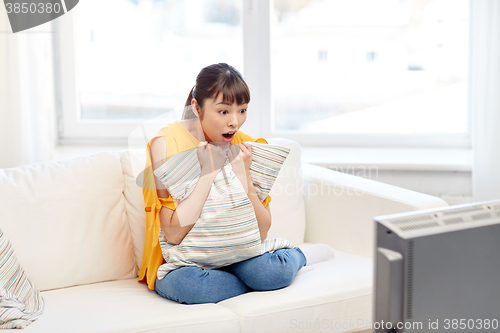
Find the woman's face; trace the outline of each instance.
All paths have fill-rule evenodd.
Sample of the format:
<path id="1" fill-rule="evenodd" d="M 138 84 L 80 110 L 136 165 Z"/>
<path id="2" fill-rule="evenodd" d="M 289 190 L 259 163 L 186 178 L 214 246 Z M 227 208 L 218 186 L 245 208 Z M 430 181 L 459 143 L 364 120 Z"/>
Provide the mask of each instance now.
<path id="1" fill-rule="evenodd" d="M 206 99 L 203 108 L 203 119 L 200 120 L 203 131 L 207 142 L 220 143 L 227 143 L 227 146 L 232 141 L 236 133 L 246 120 L 247 114 L 247 104 L 238 105 L 235 103 L 224 103 L 222 93 L 215 98 Z M 198 110 L 200 106 L 194 105 Z"/>

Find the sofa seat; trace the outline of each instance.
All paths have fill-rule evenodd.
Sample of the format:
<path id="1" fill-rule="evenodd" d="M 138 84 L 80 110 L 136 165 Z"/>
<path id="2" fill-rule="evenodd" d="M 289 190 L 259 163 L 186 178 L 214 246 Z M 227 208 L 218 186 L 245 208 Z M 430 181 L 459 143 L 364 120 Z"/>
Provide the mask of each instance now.
<path id="1" fill-rule="evenodd" d="M 161 297 L 134 279 L 104 282 L 41 292 L 45 302 L 45 309 L 42 316 L 23 331 L 29 332 L 51 333 L 125 332 L 201 332 L 284 332 L 296 329 L 305 329 L 328 325 L 329 332 L 344 332 L 349 324 L 351 329 L 354 323 L 364 323 L 371 318 L 371 311 L 373 259 L 336 251 L 334 259 L 302 268 L 290 286 L 280 290 L 265 292 L 253 292 L 223 301 L 217 304 L 181 305 Z M 82 312 L 88 320 L 82 322 Z M 109 317 L 113 317 L 113 322 L 109 322 Z"/>
<path id="2" fill-rule="evenodd" d="M 264 332 L 317 331 L 339 332 L 362 330 L 367 321 L 371 320 L 372 314 L 371 306 L 372 302 L 373 266 L 373 260 L 367 257 L 336 251 L 333 259 L 302 268 L 288 287 L 280 290 L 264 292 L 253 292 L 217 303 L 232 310 L 239 316 L 241 333 Z"/>
<path id="3" fill-rule="evenodd" d="M 142 332 L 231 332 L 239 332 L 238 316 L 231 310 L 216 304 L 182 305 L 158 296 L 155 292 L 148 289 L 146 285 L 133 279 L 104 282 L 42 292 L 45 303 L 43 315 L 24 330 L 24 332 L 49 333 L 67 333 Z"/>

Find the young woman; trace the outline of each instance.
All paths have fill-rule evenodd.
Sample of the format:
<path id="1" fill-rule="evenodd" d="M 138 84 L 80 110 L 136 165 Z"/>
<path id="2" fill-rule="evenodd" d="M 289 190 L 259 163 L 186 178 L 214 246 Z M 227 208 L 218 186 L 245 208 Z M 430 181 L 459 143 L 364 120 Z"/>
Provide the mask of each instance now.
<path id="1" fill-rule="evenodd" d="M 258 198 L 249 175 L 251 159 L 251 146 L 244 142 L 268 143 L 263 139 L 255 139 L 239 130 L 247 119 L 247 107 L 250 100 L 249 90 L 240 73 L 231 66 L 222 63 L 209 66 L 201 70 L 186 102 L 186 108 L 181 121 L 170 124 L 159 131 L 158 135 L 149 142 L 147 151 L 148 162 L 144 175 L 144 194 L 146 217 L 146 234 L 144 251 L 139 280 L 144 281 L 161 296 L 184 304 L 213 303 L 254 290 L 264 291 L 282 288 L 289 285 L 300 268 L 306 265 L 306 257 L 300 248 L 280 249 L 217 269 L 208 270 L 195 266 L 185 266 L 174 269 L 168 268 L 169 255 L 167 250 L 161 248 L 160 239 L 172 246 L 180 243 L 193 227 L 199 217 L 215 177 L 223 166 L 227 156 L 231 162 L 234 172 L 243 185 L 254 209 L 262 241 L 266 238 L 271 225 L 270 199 L 269 195 L 262 203 Z M 201 170 L 201 175 L 195 188 L 188 198 L 179 203 L 170 196 L 167 190 L 152 172 L 173 155 L 196 147 Z"/>

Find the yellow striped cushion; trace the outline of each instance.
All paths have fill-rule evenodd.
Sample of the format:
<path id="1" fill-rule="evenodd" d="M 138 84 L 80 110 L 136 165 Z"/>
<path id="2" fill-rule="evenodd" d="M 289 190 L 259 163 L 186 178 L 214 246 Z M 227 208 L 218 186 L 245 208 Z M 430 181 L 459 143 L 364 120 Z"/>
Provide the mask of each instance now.
<path id="1" fill-rule="evenodd" d="M 288 241 L 280 238 L 270 239 L 261 242 L 258 225 L 253 207 L 241 183 L 232 170 L 231 165 L 227 159 L 225 164 L 215 179 L 198 220 L 180 244 L 172 245 L 168 243 L 162 231 L 160 231 L 160 243 L 166 263 L 159 268 L 157 277 L 161 280 L 169 271 L 182 266 L 196 266 L 208 269 L 218 268 L 256 256 L 268 251 L 272 251 L 282 248 L 291 248 L 292 244 Z M 197 156 L 197 149 L 192 149 L 172 156 L 164 164 L 154 171 L 155 175 L 160 179 L 174 199 L 181 201 L 187 198 L 193 191 L 200 176 L 201 171 Z M 250 174 L 257 194 L 261 201 L 266 198 L 289 152 L 288 148 L 258 143 L 250 143 L 252 147 L 252 163 L 250 169 Z"/>
<path id="2" fill-rule="evenodd" d="M 0 293 L 0 329 L 20 328 L 24 328 L 34 321 L 41 315 L 44 305 L 44 301 L 38 290 L 26 275 L 24 271 L 18 262 L 13 248 L 10 242 L 0 229 L 0 282 L 1 286 Z"/>

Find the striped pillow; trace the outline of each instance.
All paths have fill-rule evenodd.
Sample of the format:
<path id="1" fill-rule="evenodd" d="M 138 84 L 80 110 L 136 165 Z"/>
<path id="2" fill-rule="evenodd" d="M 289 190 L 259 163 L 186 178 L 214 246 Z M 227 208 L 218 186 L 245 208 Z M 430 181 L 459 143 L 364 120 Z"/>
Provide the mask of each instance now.
<path id="1" fill-rule="evenodd" d="M 160 243 L 166 263 L 159 268 L 157 277 L 160 279 L 170 271 L 181 266 L 197 266 L 208 269 L 218 268 L 253 257 L 269 251 L 274 251 L 281 248 L 291 248 L 292 244 L 286 240 L 278 238 L 261 241 L 258 225 L 253 207 L 241 183 L 232 170 L 232 166 L 226 158 L 226 163 L 214 180 L 210 191 L 199 218 L 193 227 L 180 244 L 174 245 L 168 243 L 162 231 L 160 231 Z M 155 175 L 160 179 L 174 199 L 181 201 L 187 198 L 194 190 L 201 173 L 197 155 L 197 149 L 192 149 L 187 151 L 173 155 L 164 164 L 154 171 Z M 266 198 L 289 152 L 288 148 L 258 143 L 250 143 L 252 147 L 252 163 L 250 169 L 250 174 L 258 197 L 262 201 Z"/>
<path id="2" fill-rule="evenodd" d="M 1 285 L 0 296 L 0 329 L 24 328 L 37 319 L 42 313 L 44 305 L 44 301 L 38 290 L 27 277 L 24 271 L 18 262 L 13 248 L 10 242 L 0 229 L 0 281 Z"/>

